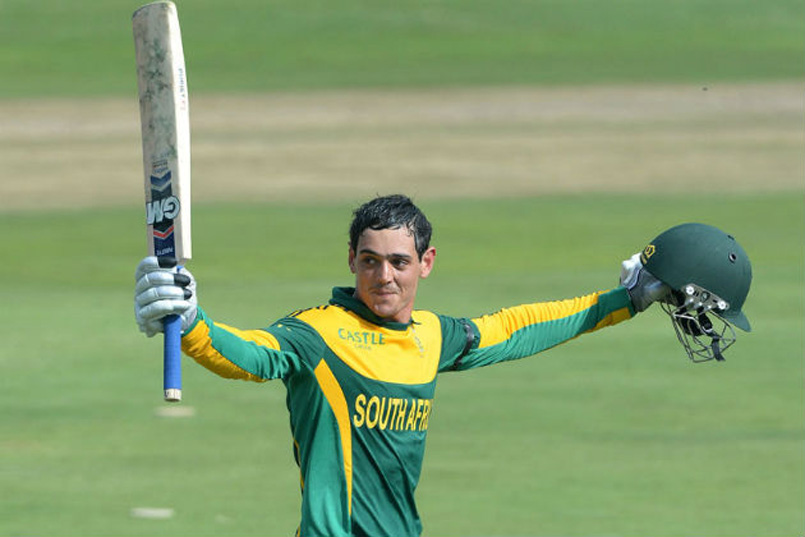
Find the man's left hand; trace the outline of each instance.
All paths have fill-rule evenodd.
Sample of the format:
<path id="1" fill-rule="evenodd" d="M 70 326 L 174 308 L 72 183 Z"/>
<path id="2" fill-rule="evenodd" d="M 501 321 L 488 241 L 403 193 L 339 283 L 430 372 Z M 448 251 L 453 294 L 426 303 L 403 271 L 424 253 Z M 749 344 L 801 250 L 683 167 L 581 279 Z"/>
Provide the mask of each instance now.
<path id="1" fill-rule="evenodd" d="M 636 253 L 630 258 L 622 262 L 621 269 L 620 284 L 626 288 L 636 312 L 640 312 L 644 311 L 653 303 L 668 297 L 671 293 L 671 288 L 651 274 L 642 264 L 640 260 L 640 254 Z"/>

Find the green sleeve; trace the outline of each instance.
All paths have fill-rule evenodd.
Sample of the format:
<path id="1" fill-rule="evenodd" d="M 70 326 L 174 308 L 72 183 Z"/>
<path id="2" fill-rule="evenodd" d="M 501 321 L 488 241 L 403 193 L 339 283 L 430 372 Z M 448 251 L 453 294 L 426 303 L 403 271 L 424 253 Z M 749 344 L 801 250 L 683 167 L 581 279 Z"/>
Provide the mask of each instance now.
<path id="1" fill-rule="evenodd" d="M 272 379 L 284 378 L 303 367 L 302 359 L 287 342 L 282 342 L 268 330 L 241 330 L 212 320 L 200 307 L 196 321 L 183 335 L 182 348 L 185 353 L 206 368 L 222 377 L 260 382 Z"/>
<path id="2" fill-rule="evenodd" d="M 466 370 L 530 356 L 558 345 L 581 335 L 630 319 L 635 313 L 625 287 L 619 287 L 613 290 L 598 292 L 568 300 L 528 304 L 504 309 L 492 314 L 472 319 L 473 340 L 469 349 L 459 355 L 441 370 Z"/>

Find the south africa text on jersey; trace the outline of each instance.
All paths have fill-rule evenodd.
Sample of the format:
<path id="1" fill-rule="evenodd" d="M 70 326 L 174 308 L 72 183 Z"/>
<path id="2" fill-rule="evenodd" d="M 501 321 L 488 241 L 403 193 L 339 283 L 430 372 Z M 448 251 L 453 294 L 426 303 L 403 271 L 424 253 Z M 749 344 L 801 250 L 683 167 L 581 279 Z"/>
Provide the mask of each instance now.
<path id="1" fill-rule="evenodd" d="M 432 399 L 402 398 L 368 396 L 360 394 L 355 397 L 354 406 L 353 423 L 356 428 L 364 427 L 369 429 L 378 428 L 382 430 L 399 431 L 422 431 L 427 430 L 429 417 L 432 409 Z"/>

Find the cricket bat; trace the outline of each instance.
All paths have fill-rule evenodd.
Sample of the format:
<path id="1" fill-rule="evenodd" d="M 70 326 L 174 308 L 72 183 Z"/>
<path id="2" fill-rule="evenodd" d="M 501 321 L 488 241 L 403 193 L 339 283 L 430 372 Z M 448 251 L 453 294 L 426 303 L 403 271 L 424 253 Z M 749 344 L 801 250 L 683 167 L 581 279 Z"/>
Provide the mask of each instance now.
<path id="1" fill-rule="evenodd" d="M 180 267 L 191 258 L 190 165 L 190 136 L 187 80 L 180 29 L 176 7 L 170 0 L 146 4 L 134 12 L 132 20 L 136 57 L 137 75 L 142 137 L 147 235 L 148 255 L 174 257 Z M 174 402 L 181 401 L 181 319 L 174 314 L 164 320 L 164 400 Z"/>

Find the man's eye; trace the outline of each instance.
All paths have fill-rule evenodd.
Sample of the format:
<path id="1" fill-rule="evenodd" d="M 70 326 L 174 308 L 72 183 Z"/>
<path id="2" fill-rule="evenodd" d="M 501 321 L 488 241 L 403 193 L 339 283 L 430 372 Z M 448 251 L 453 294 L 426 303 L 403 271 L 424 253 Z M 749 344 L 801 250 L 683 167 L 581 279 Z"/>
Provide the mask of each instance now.
<path id="1" fill-rule="evenodd" d="M 392 265 L 396 268 L 402 268 L 408 265 L 408 261 L 404 259 L 396 259 L 392 260 Z"/>

